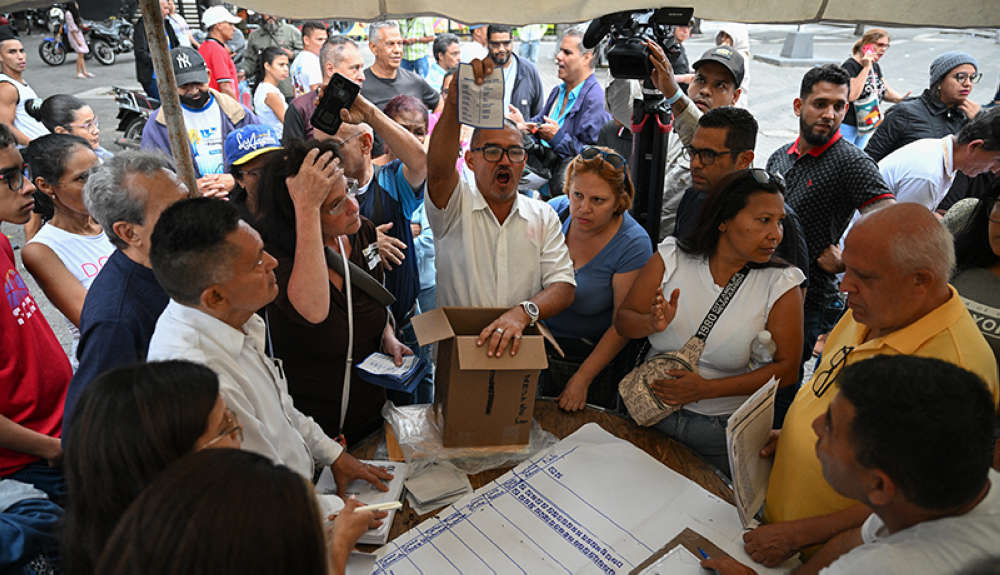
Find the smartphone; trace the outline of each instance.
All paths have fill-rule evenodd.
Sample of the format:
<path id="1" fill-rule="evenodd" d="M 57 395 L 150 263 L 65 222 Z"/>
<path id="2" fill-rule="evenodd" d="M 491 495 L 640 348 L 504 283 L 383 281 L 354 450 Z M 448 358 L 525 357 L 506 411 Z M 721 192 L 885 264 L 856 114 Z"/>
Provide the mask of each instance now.
<path id="1" fill-rule="evenodd" d="M 875 45 L 871 44 L 867 44 L 862 47 L 862 51 L 863 55 L 872 55 L 876 53 L 876 49 Z"/>
<path id="2" fill-rule="evenodd" d="M 313 127 L 331 135 L 335 135 L 342 123 L 340 112 L 344 109 L 349 109 L 360 91 L 360 86 L 336 72 L 323 91 L 323 96 L 311 117 L 310 121 Z"/>

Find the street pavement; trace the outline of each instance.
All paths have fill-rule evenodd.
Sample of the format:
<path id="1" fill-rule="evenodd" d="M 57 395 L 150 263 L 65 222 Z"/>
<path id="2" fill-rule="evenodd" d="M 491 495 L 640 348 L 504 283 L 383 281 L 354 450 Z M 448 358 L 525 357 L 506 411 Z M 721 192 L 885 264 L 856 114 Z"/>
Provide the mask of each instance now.
<path id="1" fill-rule="evenodd" d="M 976 30 L 964 31 L 908 28 L 900 29 L 890 28 L 891 48 L 880 62 L 887 84 L 900 93 L 912 92 L 916 96 L 928 85 L 928 70 L 932 59 L 945 52 L 956 50 L 967 52 L 978 59 L 984 78 L 973 90 L 972 99 L 980 103 L 989 103 L 1000 81 L 1000 45 L 994 37 L 995 32 Z M 43 36 L 37 33 L 23 38 L 27 54 L 27 66 L 24 77 L 41 97 L 59 93 L 72 94 L 88 102 L 100 118 L 101 144 L 113 152 L 120 150 L 113 142 L 122 135 L 117 130 L 117 107 L 110 87 L 117 86 L 139 89 L 135 76 L 134 54 L 119 54 L 115 65 L 105 67 L 94 60 L 87 61 L 87 69 L 97 77 L 87 80 L 76 79 L 74 54 L 68 55 L 65 63 L 58 67 L 47 66 L 39 57 L 38 48 Z M 806 67 L 779 67 L 755 61 L 749 64 L 749 108 L 760 125 L 755 164 L 763 168 L 770 153 L 797 136 L 797 122 L 791 107 Z M 853 26 L 820 24 L 800 26 L 750 25 L 751 53 L 779 55 L 786 34 L 797 29 L 815 34 L 815 57 L 842 61 L 847 58 L 856 39 Z M 22 267 L 21 272 L 67 351 L 71 340 L 63 320 Z M 696 61 L 704 51 L 712 47 L 715 33 L 720 27 L 716 22 L 702 22 L 702 34 L 693 36 L 684 44 L 690 62 Z M 547 92 L 559 83 L 553 58 L 557 45 L 553 40 L 542 43 L 538 68 Z M 24 241 L 21 227 L 4 223 L 1 230 L 16 244 Z M 373 58 L 365 43 L 362 47 L 366 65 L 370 65 Z M 597 75 L 604 82 L 608 77 L 608 69 L 597 69 Z"/>

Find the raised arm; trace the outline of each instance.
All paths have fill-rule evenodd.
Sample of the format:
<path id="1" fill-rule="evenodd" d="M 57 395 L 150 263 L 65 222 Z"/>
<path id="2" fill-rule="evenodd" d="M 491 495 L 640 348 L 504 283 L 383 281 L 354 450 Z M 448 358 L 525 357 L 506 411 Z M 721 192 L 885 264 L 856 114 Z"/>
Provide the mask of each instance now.
<path id="1" fill-rule="evenodd" d="M 345 122 L 354 123 L 366 122 L 381 138 L 403 163 L 402 173 L 412 188 L 417 189 L 427 180 L 428 166 L 427 153 L 418 139 L 396 122 L 389 118 L 380 110 L 359 94 L 356 98 L 350 110 L 342 111 L 342 117 Z"/>
<path id="2" fill-rule="evenodd" d="M 325 320 L 329 314 L 330 298 L 329 276 L 324 250 L 320 220 L 320 209 L 325 201 L 334 182 L 343 175 L 338 160 L 333 160 L 331 151 L 319 156 L 319 149 L 314 149 L 309 152 L 298 173 L 286 181 L 294 205 L 296 222 L 296 243 L 293 265 L 287 292 L 289 302 L 303 318 L 313 324 L 317 324 Z"/>

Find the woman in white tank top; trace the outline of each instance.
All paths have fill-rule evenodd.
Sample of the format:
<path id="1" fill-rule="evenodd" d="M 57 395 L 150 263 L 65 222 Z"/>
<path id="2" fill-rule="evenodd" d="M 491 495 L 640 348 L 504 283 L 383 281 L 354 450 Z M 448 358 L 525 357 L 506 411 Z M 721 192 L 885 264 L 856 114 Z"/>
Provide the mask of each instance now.
<path id="1" fill-rule="evenodd" d="M 277 86 L 280 81 L 288 78 L 289 63 L 287 54 L 279 47 L 269 47 L 261 52 L 257 65 L 256 76 L 258 83 L 254 93 L 254 106 L 255 112 L 263 123 L 269 124 L 281 133 L 283 129 L 283 122 L 287 105 L 283 96 Z"/>
<path id="2" fill-rule="evenodd" d="M 54 216 L 25 246 L 22 254 L 25 267 L 35 279 L 47 297 L 66 319 L 74 337 L 71 363 L 76 366 L 76 349 L 79 339 L 79 321 L 87 289 L 115 249 L 84 205 L 81 193 L 91 169 L 98 165 L 98 159 L 89 142 L 71 134 L 50 134 L 32 141 L 26 151 L 33 182 L 40 191 L 51 197 L 54 207 Z"/>

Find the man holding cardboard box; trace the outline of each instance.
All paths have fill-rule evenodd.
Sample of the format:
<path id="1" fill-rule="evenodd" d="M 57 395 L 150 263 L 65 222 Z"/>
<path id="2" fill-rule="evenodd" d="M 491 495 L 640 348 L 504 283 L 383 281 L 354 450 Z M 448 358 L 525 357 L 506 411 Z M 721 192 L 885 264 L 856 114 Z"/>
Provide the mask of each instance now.
<path id="1" fill-rule="evenodd" d="M 562 224 L 551 206 L 519 194 L 518 187 L 526 157 L 520 132 L 509 120 L 502 129 L 476 129 L 464 159 L 475 175 L 475 183 L 461 179 L 456 167 L 459 151 L 458 82 L 454 79 L 429 147 L 427 191 L 430 201 L 426 203 L 427 215 L 436 238 L 437 306 L 502 307 L 511 308 L 481 331 L 477 345 L 489 344 L 487 352 L 490 357 L 499 357 L 511 343 L 511 356 L 517 353 L 523 331 L 540 320 L 554 316 L 569 306 L 574 299 L 575 283 L 572 262 L 560 230 Z M 493 70 L 493 61 L 473 60 L 477 83 Z"/>

